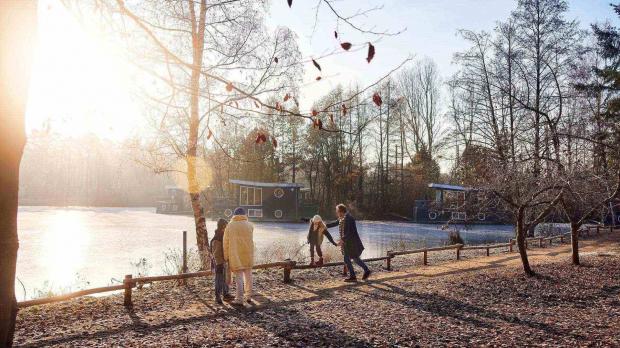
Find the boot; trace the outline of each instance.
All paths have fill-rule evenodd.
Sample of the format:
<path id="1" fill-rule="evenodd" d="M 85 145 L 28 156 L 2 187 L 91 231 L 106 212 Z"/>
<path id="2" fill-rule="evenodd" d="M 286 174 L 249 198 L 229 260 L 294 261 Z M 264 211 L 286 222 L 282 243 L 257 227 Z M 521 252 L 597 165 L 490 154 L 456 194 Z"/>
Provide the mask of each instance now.
<path id="1" fill-rule="evenodd" d="M 314 259 L 314 256 L 311 256 L 311 260 L 310 265 L 312 267 L 316 266 Z"/>
<path id="2" fill-rule="evenodd" d="M 344 264 L 343 271 L 343 276 L 346 276 L 348 274 L 347 270 L 347 266 L 345 265 Z"/>
<path id="3" fill-rule="evenodd" d="M 323 264 L 323 259 L 321 256 L 316 264 L 316 266 L 322 266 Z"/>

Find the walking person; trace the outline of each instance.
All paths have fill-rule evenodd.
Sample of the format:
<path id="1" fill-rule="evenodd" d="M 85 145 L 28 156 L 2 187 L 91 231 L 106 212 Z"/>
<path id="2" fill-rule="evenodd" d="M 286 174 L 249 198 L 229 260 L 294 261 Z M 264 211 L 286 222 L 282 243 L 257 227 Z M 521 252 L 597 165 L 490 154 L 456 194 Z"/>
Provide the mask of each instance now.
<path id="1" fill-rule="evenodd" d="M 253 305 L 252 296 L 253 279 L 252 272 L 254 260 L 253 225 L 249 222 L 245 210 L 241 207 L 234 209 L 234 214 L 230 222 L 226 227 L 223 240 L 224 248 L 224 258 L 228 263 L 230 270 L 234 273 L 236 285 L 236 297 L 233 304 L 243 306 L 244 300 Z"/>
<path id="2" fill-rule="evenodd" d="M 337 245 L 330 233 L 329 233 L 325 224 L 322 219 L 320 215 L 315 215 L 310 222 L 309 230 L 307 238 L 309 245 L 310 243 L 311 266 L 319 266 L 323 265 L 323 255 L 321 247 L 323 240 L 324 235 L 334 246 L 338 246 Z M 320 259 L 315 263 L 315 250 Z"/>
<path id="3" fill-rule="evenodd" d="M 351 214 L 347 211 L 347 207 L 343 204 L 338 204 L 336 208 L 336 213 L 338 217 L 337 226 L 338 224 L 340 235 L 340 239 L 338 243 L 341 247 L 342 252 L 344 257 L 344 261 L 349 273 L 349 277 L 343 280 L 346 282 L 357 282 L 355 271 L 352 264 L 353 261 L 364 270 L 362 279 L 365 280 L 370 276 L 371 272 L 360 257 L 364 249 L 364 247 L 357 231 L 355 220 Z M 336 225 L 336 223 L 331 223 L 326 226 L 328 227 L 332 227 Z"/>
<path id="4" fill-rule="evenodd" d="M 215 297 L 217 303 L 222 304 L 222 295 L 225 301 L 230 301 L 234 298 L 229 294 L 229 271 L 224 258 L 224 251 L 223 240 L 227 223 L 226 219 L 219 219 L 217 223 L 217 227 L 210 245 L 211 251 L 213 258 L 212 262 L 215 264 Z"/>

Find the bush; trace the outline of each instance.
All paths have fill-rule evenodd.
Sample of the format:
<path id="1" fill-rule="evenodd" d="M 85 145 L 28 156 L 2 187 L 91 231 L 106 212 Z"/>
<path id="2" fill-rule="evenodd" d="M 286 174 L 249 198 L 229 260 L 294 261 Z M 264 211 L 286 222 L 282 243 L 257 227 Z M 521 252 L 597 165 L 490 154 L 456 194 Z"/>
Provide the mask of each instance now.
<path id="1" fill-rule="evenodd" d="M 449 233 L 449 243 L 450 245 L 459 244 L 465 244 L 461 236 L 459 231 L 455 229 Z"/>

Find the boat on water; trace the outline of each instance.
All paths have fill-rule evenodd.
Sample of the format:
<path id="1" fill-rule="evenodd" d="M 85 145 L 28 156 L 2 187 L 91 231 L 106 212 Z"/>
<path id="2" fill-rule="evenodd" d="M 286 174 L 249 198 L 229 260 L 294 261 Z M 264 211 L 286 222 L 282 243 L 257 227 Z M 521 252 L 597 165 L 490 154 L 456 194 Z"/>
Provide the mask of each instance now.
<path id="1" fill-rule="evenodd" d="M 445 184 L 431 183 L 427 186 L 435 191 L 435 200 L 416 200 L 413 210 L 413 222 L 420 223 L 436 223 L 445 224 L 449 223 L 458 224 L 500 224 L 509 223 L 506 213 L 501 207 L 500 201 L 489 192 L 475 188 Z"/>
<path id="2" fill-rule="evenodd" d="M 295 222 L 306 221 L 318 212 L 318 205 L 311 200 L 309 190 L 299 183 L 273 183 L 239 180 L 229 180 L 229 186 L 226 190 L 227 194 L 218 193 L 208 189 L 201 193 L 201 199 L 205 206 L 210 208 L 205 213 L 207 217 L 215 219 L 220 218 L 230 218 L 235 207 L 243 207 L 246 211 L 249 219 L 255 221 Z M 193 215 L 189 194 L 184 189 L 174 186 L 167 186 L 166 189 L 169 199 L 157 202 L 156 212 L 160 214 L 187 215 Z"/>

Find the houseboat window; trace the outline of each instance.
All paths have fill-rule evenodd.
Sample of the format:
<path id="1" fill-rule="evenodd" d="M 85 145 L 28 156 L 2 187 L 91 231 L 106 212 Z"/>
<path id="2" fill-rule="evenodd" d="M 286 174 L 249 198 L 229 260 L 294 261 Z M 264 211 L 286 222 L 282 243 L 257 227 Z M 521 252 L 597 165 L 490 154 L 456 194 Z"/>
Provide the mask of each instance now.
<path id="1" fill-rule="evenodd" d="M 254 205 L 258 206 L 262 205 L 262 188 L 258 188 L 241 186 L 240 188 L 240 192 L 239 205 Z"/>
<path id="2" fill-rule="evenodd" d="M 459 212 L 453 211 L 451 214 L 451 219 L 454 220 L 466 220 L 466 212 Z"/>
<path id="3" fill-rule="evenodd" d="M 263 213 L 262 209 L 248 209 L 248 217 L 262 218 L 263 217 Z"/>

